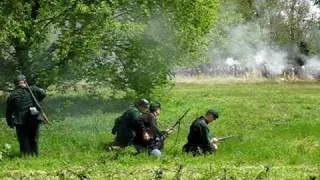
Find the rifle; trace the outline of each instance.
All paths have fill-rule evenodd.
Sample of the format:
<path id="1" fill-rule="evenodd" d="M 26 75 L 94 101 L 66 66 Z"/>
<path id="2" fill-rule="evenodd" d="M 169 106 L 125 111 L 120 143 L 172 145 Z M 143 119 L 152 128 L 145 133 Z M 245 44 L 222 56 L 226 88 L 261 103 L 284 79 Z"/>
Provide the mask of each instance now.
<path id="1" fill-rule="evenodd" d="M 216 138 L 217 140 L 217 142 L 225 141 L 226 140 L 234 137 L 236 136 L 230 135 L 232 136 L 227 136 Z M 213 142 L 213 140 L 210 141 Z"/>
<path id="2" fill-rule="evenodd" d="M 162 147 L 163 143 L 163 142 L 169 135 L 170 134 L 166 131 L 165 130 L 162 134 L 154 139 L 152 139 L 153 142 L 151 146 L 152 148 L 156 148 L 160 149 Z M 180 126 L 180 124 L 182 120 L 190 110 L 190 108 L 186 110 L 183 114 L 172 126 L 167 129 L 168 131 L 173 130 L 177 125 L 178 127 L 178 131 L 176 140 L 177 142 Z"/>
<path id="3" fill-rule="evenodd" d="M 37 100 L 35 96 L 29 86 L 27 82 L 25 81 L 26 86 L 32 97 L 34 101 L 39 109 L 42 116 L 45 122 L 45 123 L 50 124 L 51 124 L 51 123 L 45 113 L 42 107 Z"/>
<path id="4" fill-rule="evenodd" d="M 176 121 L 174 125 L 173 125 L 169 128 L 167 129 L 172 130 L 178 125 L 180 126 L 180 124 L 182 120 L 190 110 L 190 109 L 191 108 L 187 109 L 181 117 Z"/>

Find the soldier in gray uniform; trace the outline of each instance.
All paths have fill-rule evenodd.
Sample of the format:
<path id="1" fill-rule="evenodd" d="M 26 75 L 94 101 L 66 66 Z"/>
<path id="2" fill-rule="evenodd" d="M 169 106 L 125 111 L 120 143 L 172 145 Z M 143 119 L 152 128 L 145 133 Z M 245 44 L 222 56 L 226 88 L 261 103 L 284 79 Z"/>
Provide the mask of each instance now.
<path id="1" fill-rule="evenodd" d="M 7 123 L 10 128 L 14 128 L 15 127 L 20 148 L 20 152 L 22 156 L 27 155 L 38 156 L 39 152 L 38 144 L 39 134 L 39 128 L 41 120 L 41 117 L 39 112 L 39 108 L 36 104 L 28 88 L 26 81 L 26 77 L 23 75 L 19 75 L 17 78 L 17 86 L 15 90 L 11 93 L 7 100 L 6 119 Z M 44 99 L 46 95 L 44 90 L 35 86 L 31 86 L 30 89 L 33 93 L 38 102 Z"/>

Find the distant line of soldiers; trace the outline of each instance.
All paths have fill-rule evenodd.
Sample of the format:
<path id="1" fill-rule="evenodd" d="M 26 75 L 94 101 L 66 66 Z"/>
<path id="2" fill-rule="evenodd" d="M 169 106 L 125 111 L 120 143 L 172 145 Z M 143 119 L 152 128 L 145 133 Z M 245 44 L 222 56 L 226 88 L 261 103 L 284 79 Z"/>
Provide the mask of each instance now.
<path id="1" fill-rule="evenodd" d="M 161 105 L 158 101 L 150 104 L 146 99 L 140 99 L 131 107 L 115 120 L 114 126 L 111 133 L 115 135 L 114 141 L 108 150 L 116 150 L 123 151 L 128 145 L 133 145 L 137 151 L 137 153 L 145 152 L 155 156 L 161 156 L 161 150 L 163 149 L 165 140 L 172 132 L 174 128 L 168 128 L 164 131 L 159 129 L 157 121 L 159 120 L 161 109 Z M 38 142 L 39 138 L 39 129 L 42 119 L 40 113 L 39 101 L 43 100 L 45 98 L 46 94 L 44 90 L 35 86 L 28 87 L 25 75 L 19 75 L 16 80 L 16 88 L 10 95 L 7 100 L 6 121 L 10 128 L 15 128 L 20 148 L 20 152 L 22 156 L 30 155 L 34 156 L 38 156 L 39 152 Z M 202 153 L 211 153 L 217 150 L 217 139 L 209 136 L 209 132 L 208 124 L 220 117 L 216 110 L 210 109 L 205 115 L 198 118 L 191 124 L 187 142 L 183 147 L 183 151 L 194 155 Z"/>

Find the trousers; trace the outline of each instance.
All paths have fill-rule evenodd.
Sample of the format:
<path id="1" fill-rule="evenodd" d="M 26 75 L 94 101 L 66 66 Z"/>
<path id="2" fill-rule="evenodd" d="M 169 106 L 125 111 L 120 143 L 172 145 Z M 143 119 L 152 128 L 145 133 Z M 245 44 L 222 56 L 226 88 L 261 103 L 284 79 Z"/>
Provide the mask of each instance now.
<path id="1" fill-rule="evenodd" d="M 19 143 L 20 151 L 20 152 L 22 156 L 29 155 L 34 156 L 38 156 L 39 152 L 39 134 L 40 124 L 37 122 L 31 122 L 33 123 L 29 123 L 21 125 L 15 125 L 16 129 L 17 137 Z"/>

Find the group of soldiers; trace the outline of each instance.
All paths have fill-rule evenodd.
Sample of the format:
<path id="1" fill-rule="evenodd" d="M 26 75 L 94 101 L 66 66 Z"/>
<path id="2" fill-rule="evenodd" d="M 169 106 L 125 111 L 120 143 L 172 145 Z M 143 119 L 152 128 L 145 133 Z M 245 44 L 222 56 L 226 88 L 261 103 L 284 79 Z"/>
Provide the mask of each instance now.
<path id="1" fill-rule="evenodd" d="M 140 99 L 131 107 L 115 120 L 114 127 L 112 128 L 112 132 L 115 136 L 114 142 L 107 148 L 110 150 L 124 151 L 127 146 L 133 145 L 137 151 L 137 153 L 145 152 L 155 156 L 161 156 L 161 150 L 163 149 L 165 140 L 173 131 L 173 126 L 163 131 L 159 129 L 157 122 L 159 120 L 161 109 L 161 104 L 158 102 L 150 103 L 145 99 Z M 39 129 L 42 119 L 38 102 L 42 101 L 46 97 L 46 92 L 41 88 L 34 86 L 28 86 L 25 75 L 19 75 L 16 80 L 16 88 L 10 95 L 7 100 L 6 121 L 10 128 L 15 128 L 20 149 L 21 156 L 38 156 L 39 152 L 38 140 L 39 138 Z M 210 138 L 208 124 L 216 120 L 219 116 L 218 112 L 213 109 L 209 109 L 204 116 L 199 117 L 191 124 L 187 142 L 183 147 L 183 151 L 195 155 L 203 153 L 211 153 L 217 150 L 217 138 Z"/>
<path id="2" fill-rule="evenodd" d="M 128 145 L 133 145 L 137 151 L 137 153 L 145 152 L 155 156 L 161 156 L 161 151 L 163 148 L 165 139 L 173 132 L 173 128 L 171 127 L 163 131 L 158 128 L 157 121 L 159 120 L 161 109 L 161 104 L 157 102 L 149 104 L 149 102 L 145 99 L 141 99 L 136 102 L 134 106 L 125 111 L 121 116 L 116 119 L 111 133 L 115 135 L 115 139 L 113 143 L 109 148 L 109 150 L 118 150 L 123 151 Z M 203 153 L 211 153 L 217 150 L 217 145 L 218 139 L 209 137 L 210 131 L 207 125 L 215 120 L 219 117 L 218 112 L 213 109 L 209 109 L 205 115 L 198 118 L 191 124 L 187 142 L 183 147 L 183 151 L 195 155 Z"/>

